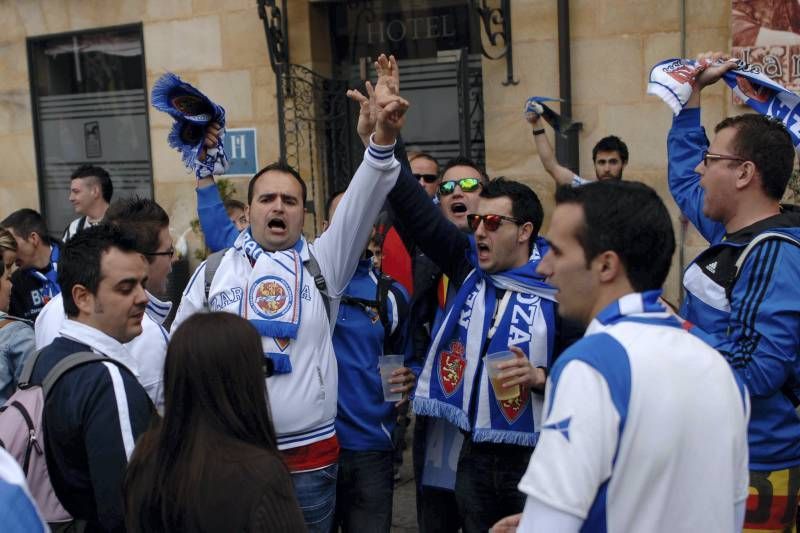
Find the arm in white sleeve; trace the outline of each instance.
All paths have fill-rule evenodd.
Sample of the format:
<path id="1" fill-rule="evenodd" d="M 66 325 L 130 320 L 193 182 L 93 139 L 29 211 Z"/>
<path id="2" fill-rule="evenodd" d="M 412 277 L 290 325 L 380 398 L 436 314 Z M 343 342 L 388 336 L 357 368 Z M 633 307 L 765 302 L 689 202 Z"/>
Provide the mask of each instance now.
<path id="1" fill-rule="evenodd" d="M 205 288 L 205 272 L 206 262 L 204 261 L 195 271 L 185 289 L 182 296 L 181 301 L 170 329 L 172 332 L 176 331 L 177 327 L 190 316 L 198 312 L 207 312 Z"/>
<path id="2" fill-rule="evenodd" d="M 741 532 L 743 529 L 746 507 L 746 500 L 743 500 L 735 505 L 734 511 L 735 515 L 734 522 L 734 532 L 737 533 Z"/>
<path id="3" fill-rule="evenodd" d="M 583 523 L 582 519 L 576 516 L 550 506 L 534 498 L 529 496 L 526 501 L 522 517 L 519 525 L 517 528 L 517 533 L 549 533 L 553 532 L 566 533 L 578 533 Z"/>
<path id="4" fill-rule="evenodd" d="M 352 277 L 361 255 L 365 249 L 373 226 L 388 194 L 396 182 L 400 169 L 400 165 L 393 155 L 394 145 L 386 146 L 375 145 L 372 141 L 365 152 L 363 161 L 357 170 L 338 206 L 330 227 L 313 242 L 313 251 L 326 282 L 329 296 L 336 298 L 341 295 Z"/>
<path id="5" fill-rule="evenodd" d="M 548 506 L 585 520 L 601 485 L 611 477 L 614 454 L 617 447 L 620 416 L 612 401 L 607 381 L 600 373 L 587 363 L 579 360 L 572 360 L 566 364 L 555 384 L 548 382 L 545 410 L 547 415 L 527 470 L 519 484 L 519 490 Z M 554 385 L 555 390 L 552 395 L 550 390 Z"/>

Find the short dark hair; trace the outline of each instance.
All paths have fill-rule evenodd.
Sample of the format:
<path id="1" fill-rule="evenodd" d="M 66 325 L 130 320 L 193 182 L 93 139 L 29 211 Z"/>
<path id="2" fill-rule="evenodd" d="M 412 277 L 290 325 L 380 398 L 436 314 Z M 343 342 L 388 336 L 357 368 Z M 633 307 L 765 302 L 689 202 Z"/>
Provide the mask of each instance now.
<path id="1" fill-rule="evenodd" d="M 601 151 L 608 152 L 614 151 L 618 152 L 623 163 L 626 164 L 629 158 L 629 154 L 627 146 L 619 137 L 612 135 L 600 139 L 594 147 L 592 153 L 592 158 L 593 162 L 596 161 L 597 153 Z"/>
<path id="2" fill-rule="evenodd" d="M 638 292 L 660 289 L 667 277 L 675 247 L 674 233 L 671 219 L 665 205 L 655 190 L 641 183 L 628 181 L 601 181 L 589 183 L 579 187 L 563 186 L 556 191 L 556 204 L 576 204 L 582 206 L 584 221 L 576 236 L 584 251 L 587 266 L 596 256 L 606 251 L 613 251 L 619 256 L 631 285 Z"/>
<path id="3" fill-rule="evenodd" d="M 325 214 L 326 218 L 330 223 L 330 215 L 331 207 L 335 199 L 341 195 L 345 194 L 345 190 L 337 190 L 330 194 L 326 201 L 325 208 Z"/>
<path id="4" fill-rule="evenodd" d="M 440 173 L 440 178 L 443 178 L 446 172 L 451 168 L 457 166 L 466 166 L 475 169 L 480 175 L 483 185 L 485 185 L 489 182 L 489 178 L 484 169 L 473 160 L 471 158 L 460 155 L 449 160 L 441 170 Z"/>
<path id="5" fill-rule="evenodd" d="M 287 173 L 294 177 L 298 181 L 301 186 L 302 192 L 302 197 L 303 205 L 305 205 L 307 198 L 307 189 L 306 184 L 300 175 L 298 171 L 283 161 L 277 161 L 266 166 L 257 172 L 249 181 L 247 199 L 248 204 L 252 204 L 254 186 L 258 178 L 270 171 L 277 171 Z"/>
<path id="6" fill-rule="evenodd" d="M 231 210 L 238 209 L 244 211 L 246 207 L 244 203 L 238 200 L 234 199 L 227 199 L 223 201 L 223 203 L 225 209 L 229 216 Z"/>
<path id="7" fill-rule="evenodd" d="M 737 130 L 732 141 L 734 154 L 753 163 L 760 173 L 763 190 L 771 198 L 780 200 L 783 196 L 794 166 L 794 148 L 791 137 L 783 123 L 776 119 L 759 114 L 744 114 L 726 118 L 715 127 L 715 134 L 726 128 L 732 128 Z"/>
<path id="8" fill-rule="evenodd" d="M 535 240 L 541 228 L 544 215 L 542 205 L 538 197 L 530 187 L 519 182 L 507 179 L 502 176 L 491 180 L 481 189 L 480 196 L 484 198 L 490 198 L 508 197 L 512 204 L 512 215 L 522 223 L 531 222 L 534 227 L 529 242 L 529 254 L 532 250 Z"/>
<path id="9" fill-rule="evenodd" d="M 90 293 L 95 294 L 102 279 L 101 264 L 101 256 L 112 248 L 116 248 L 124 252 L 137 252 L 135 239 L 116 226 L 103 223 L 88 228 L 76 234 L 65 244 L 61 252 L 58 265 L 58 282 L 61 289 L 65 314 L 69 317 L 74 317 L 78 316 L 79 311 L 72 297 L 72 290 L 75 285 L 83 285 Z"/>
<path id="10" fill-rule="evenodd" d="M 32 233 L 37 233 L 44 243 L 51 244 L 54 240 L 49 236 L 46 224 L 41 214 L 34 210 L 29 208 L 23 208 L 12 213 L 0 222 L 0 226 L 10 230 L 17 235 L 26 240 Z"/>
<path id="11" fill-rule="evenodd" d="M 134 197 L 118 200 L 109 206 L 104 218 L 104 222 L 121 228 L 126 234 L 134 239 L 137 251 L 145 255 L 148 262 L 154 262 L 155 256 L 146 255 L 158 251 L 159 241 L 159 234 L 162 229 L 169 226 L 169 216 L 162 207 L 153 200 L 134 196 Z"/>
<path id="12" fill-rule="evenodd" d="M 428 153 L 420 151 L 407 151 L 407 158 L 410 163 L 417 159 L 425 159 L 430 161 L 436 165 L 437 169 L 439 168 L 439 163 L 433 156 Z"/>
<path id="13" fill-rule="evenodd" d="M 81 178 L 95 178 L 101 187 L 102 196 L 106 203 L 110 202 L 113 195 L 113 184 L 107 171 L 101 167 L 89 165 L 82 165 L 72 173 L 70 180 Z"/>

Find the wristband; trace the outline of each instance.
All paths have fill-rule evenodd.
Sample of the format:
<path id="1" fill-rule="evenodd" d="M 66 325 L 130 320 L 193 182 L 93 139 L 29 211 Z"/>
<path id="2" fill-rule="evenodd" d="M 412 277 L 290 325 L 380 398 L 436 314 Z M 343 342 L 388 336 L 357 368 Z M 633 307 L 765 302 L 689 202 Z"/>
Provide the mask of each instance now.
<path id="1" fill-rule="evenodd" d="M 545 375 L 546 379 L 550 378 L 549 377 L 550 371 L 549 373 L 549 368 L 544 366 L 538 366 L 536 368 L 538 369 L 542 369 Z M 543 395 L 545 391 L 544 388 L 539 389 L 534 387 L 531 387 L 531 391 L 536 394 Z"/>
<path id="2" fill-rule="evenodd" d="M 545 129 L 541 128 L 542 129 L 534 129 L 532 132 L 534 136 L 540 135 L 545 133 Z"/>

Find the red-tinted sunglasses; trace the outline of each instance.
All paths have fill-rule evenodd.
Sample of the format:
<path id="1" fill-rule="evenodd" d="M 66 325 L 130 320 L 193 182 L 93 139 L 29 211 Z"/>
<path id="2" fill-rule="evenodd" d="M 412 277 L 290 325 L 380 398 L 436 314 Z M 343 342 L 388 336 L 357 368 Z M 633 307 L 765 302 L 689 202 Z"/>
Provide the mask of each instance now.
<path id="1" fill-rule="evenodd" d="M 482 221 L 487 231 L 496 231 L 500 226 L 503 220 L 512 222 L 518 225 L 523 224 L 520 220 L 515 218 L 496 214 L 484 214 L 486 215 L 469 214 L 467 217 L 467 221 L 470 228 L 473 232 L 477 230 Z"/>

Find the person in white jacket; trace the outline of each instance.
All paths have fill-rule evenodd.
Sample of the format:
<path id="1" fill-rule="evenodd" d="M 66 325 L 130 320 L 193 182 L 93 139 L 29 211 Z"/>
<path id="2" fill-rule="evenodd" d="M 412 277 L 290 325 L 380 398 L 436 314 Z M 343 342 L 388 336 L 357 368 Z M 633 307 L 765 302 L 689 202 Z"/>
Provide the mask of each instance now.
<path id="1" fill-rule="evenodd" d="M 311 245 L 302 237 L 307 187 L 297 171 L 282 163 L 275 163 L 264 168 L 251 179 L 248 188 L 248 206 L 250 226 L 222 256 L 207 289 L 206 261 L 197 268 L 185 290 L 173 325 L 174 329 L 192 314 L 209 310 L 235 313 L 249 320 L 261 334 L 265 353 L 275 371 L 267 381 L 279 447 L 290 469 L 297 496 L 309 531 L 329 531 L 335 500 L 338 448 L 334 425 L 337 408 L 337 371 L 331 336 L 339 298 L 349 282 L 370 236 L 372 226 L 399 173 L 399 164 L 393 154 L 394 144 L 402 125 L 408 104 L 399 97 L 380 110 L 376 131 L 328 229 Z M 313 273 L 316 264 L 324 283 Z M 320 287 L 328 294 L 324 299 Z"/>

